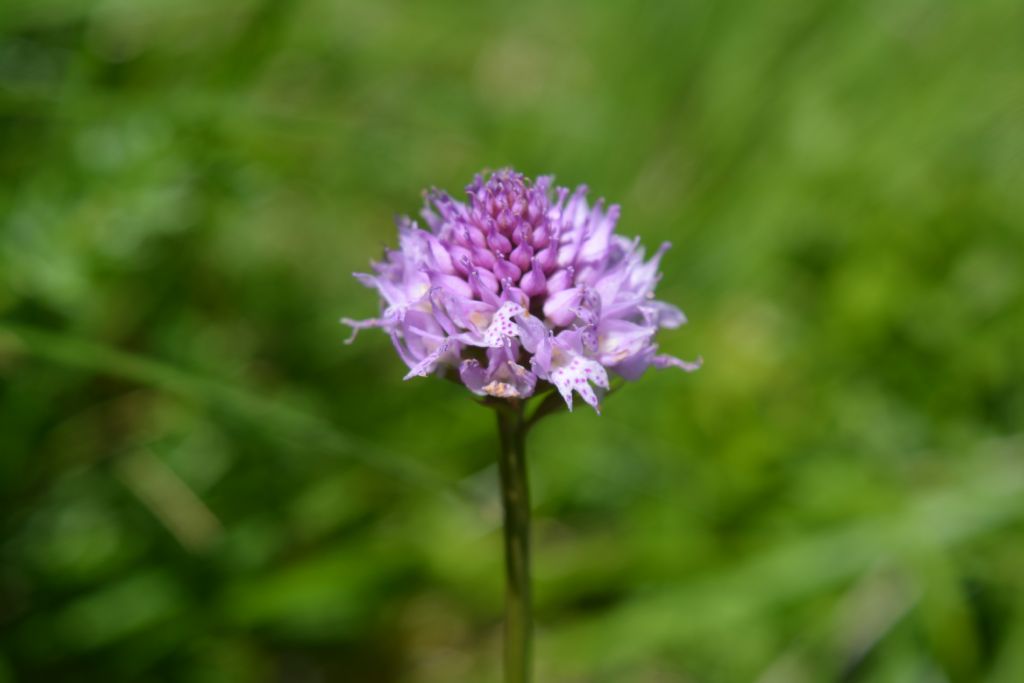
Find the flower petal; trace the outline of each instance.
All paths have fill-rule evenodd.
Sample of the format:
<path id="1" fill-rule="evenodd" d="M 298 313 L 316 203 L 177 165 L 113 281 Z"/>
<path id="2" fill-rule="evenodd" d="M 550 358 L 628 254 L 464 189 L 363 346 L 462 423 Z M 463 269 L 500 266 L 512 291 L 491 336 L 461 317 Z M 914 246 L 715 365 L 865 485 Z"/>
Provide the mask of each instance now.
<path id="1" fill-rule="evenodd" d="M 352 333 L 343 343 L 350 344 L 354 342 L 360 330 L 378 327 L 383 328 L 394 324 L 394 320 L 389 320 L 385 318 L 375 318 L 363 320 L 356 320 L 347 317 L 341 318 L 340 323 L 348 326 L 352 329 Z"/>
<path id="2" fill-rule="evenodd" d="M 661 369 L 669 367 L 677 367 L 687 372 L 691 372 L 695 371 L 701 367 L 703 363 L 703 359 L 699 357 L 696 361 L 691 362 L 685 361 L 670 355 L 662 354 L 654 356 L 652 363 L 655 367 Z"/>
<path id="3" fill-rule="evenodd" d="M 435 369 L 437 364 L 440 359 L 449 349 L 451 342 L 449 339 L 444 339 L 438 346 L 415 365 L 410 370 L 403 379 L 408 380 L 416 376 L 426 376 Z"/>
<path id="4" fill-rule="evenodd" d="M 548 379 L 557 389 L 565 401 L 571 412 L 573 403 L 572 392 L 575 391 L 600 414 L 598 399 L 590 383 L 606 389 L 610 386 L 605 368 L 598 362 L 560 347 L 556 346 L 553 356 L 552 367 Z"/>
<path id="5" fill-rule="evenodd" d="M 462 362 L 459 369 L 460 379 L 465 386 L 475 393 L 483 393 L 483 388 L 487 382 L 487 372 L 476 359 L 467 359 Z"/>
<path id="6" fill-rule="evenodd" d="M 520 332 L 519 327 L 511 318 L 526 312 L 522 306 L 514 302 L 506 302 L 498 309 L 484 335 L 484 344 L 489 347 L 496 348 L 507 346 L 512 338 L 518 337 Z"/>
<path id="7" fill-rule="evenodd" d="M 673 305 L 662 301 L 655 300 L 651 300 L 639 305 L 639 309 L 648 323 L 663 328 L 674 329 L 679 327 L 687 322 L 685 314 L 677 307 Z"/>
<path id="8" fill-rule="evenodd" d="M 603 321 L 598 329 L 598 358 L 603 365 L 614 366 L 640 352 L 649 345 L 649 341 L 655 332 L 655 328 L 643 326 L 623 320 L 615 319 Z"/>

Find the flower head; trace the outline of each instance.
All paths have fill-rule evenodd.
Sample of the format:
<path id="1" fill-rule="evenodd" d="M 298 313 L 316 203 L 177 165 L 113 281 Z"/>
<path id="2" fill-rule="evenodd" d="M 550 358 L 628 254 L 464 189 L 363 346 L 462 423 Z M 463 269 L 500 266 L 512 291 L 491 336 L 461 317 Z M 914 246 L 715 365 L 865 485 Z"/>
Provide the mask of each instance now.
<path id="1" fill-rule="evenodd" d="M 555 386 L 571 410 L 574 392 L 597 410 L 599 390 L 609 389 L 608 370 L 628 380 L 636 379 L 650 366 L 696 370 L 700 364 L 658 354 L 653 338 L 659 328 L 676 328 L 686 320 L 679 308 L 654 298 L 659 262 L 669 245 L 665 242 L 649 260 L 638 241 L 614 234 L 620 207 L 605 207 L 602 199 L 588 205 L 586 187 L 553 189 L 550 175 L 532 181 L 508 168 L 476 179 L 466 189 L 467 201 L 458 201 L 442 191 L 429 191 L 422 214 L 427 230 L 407 218 L 399 219 L 399 250 L 387 252 L 384 260 L 373 264 L 373 274 L 355 274 L 364 285 L 377 289 L 383 300 L 380 317 L 361 321 L 341 320 L 354 329 L 350 343 L 360 328 L 379 327 L 386 331 L 409 370 L 406 378 L 444 372 L 460 379 L 473 393 L 503 398 L 526 398 L 547 384 Z"/>

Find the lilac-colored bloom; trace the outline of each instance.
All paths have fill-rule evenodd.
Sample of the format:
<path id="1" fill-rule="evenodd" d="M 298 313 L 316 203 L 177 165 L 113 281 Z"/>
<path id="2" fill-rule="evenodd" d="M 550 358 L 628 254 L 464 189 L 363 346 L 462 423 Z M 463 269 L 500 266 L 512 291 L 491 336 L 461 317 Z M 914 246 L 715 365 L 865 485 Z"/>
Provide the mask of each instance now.
<path id="1" fill-rule="evenodd" d="M 381 317 L 361 321 L 341 320 L 353 328 L 352 340 L 360 328 L 382 327 L 409 368 L 406 378 L 446 373 L 459 378 L 473 393 L 504 398 L 526 398 L 550 383 L 560 392 L 571 411 L 574 391 L 598 410 L 598 389 L 609 389 L 608 370 L 628 380 L 637 379 L 650 366 L 695 371 L 701 364 L 659 354 L 653 339 L 658 328 L 676 328 L 687 321 L 677 307 L 654 299 L 659 263 L 668 246 L 667 242 L 647 261 L 638 239 L 630 240 L 614 233 L 620 207 L 588 202 L 584 185 L 572 193 L 566 188 L 553 188 L 550 175 L 532 181 L 509 169 L 478 177 L 466 189 L 469 201 L 461 202 L 438 190 L 430 191 L 422 215 L 427 231 L 406 217 L 399 221 L 399 250 L 387 252 L 385 260 L 373 264 L 374 274 L 355 274 L 364 285 L 377 289 L 383 300 Z"/>

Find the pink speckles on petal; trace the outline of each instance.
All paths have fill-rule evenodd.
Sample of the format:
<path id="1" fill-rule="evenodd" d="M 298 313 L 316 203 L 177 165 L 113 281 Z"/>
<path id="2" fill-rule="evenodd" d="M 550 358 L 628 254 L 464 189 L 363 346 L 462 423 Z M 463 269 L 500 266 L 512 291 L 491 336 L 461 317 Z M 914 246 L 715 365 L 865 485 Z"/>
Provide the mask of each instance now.
<path id="1" fill-rule="evenodd" d="M 604 367 L 595 361 L 590 361 L 589 368 L 591 372 L 590 381 L 604 389 L 609 389 L 609 381 L 607 373 Z"/>
<path id="2" fill-rule="evenodd" d="M 508 345 L 511 339 L 519 335 L 519 326 L 513 322 L 512 318 L 525 312 L 522 306 L 514 302 L 505 302 L 494 315 L 490 324 L 484 335 L 484 345 L 493 348 L 500 348 Z"/>
<path id="3" fill-rule="evenodd" d="M 606 370 L 597 362 L 576 354 L 569 362 L 553 369 L 550 374 L 550 380 L 556 387 L 572 411 L 572 392 L 577 391 L 586 403 L 599 410 L 598 399 L 590 383 L 602 388 L 607 389 L 609 385 Z"/>

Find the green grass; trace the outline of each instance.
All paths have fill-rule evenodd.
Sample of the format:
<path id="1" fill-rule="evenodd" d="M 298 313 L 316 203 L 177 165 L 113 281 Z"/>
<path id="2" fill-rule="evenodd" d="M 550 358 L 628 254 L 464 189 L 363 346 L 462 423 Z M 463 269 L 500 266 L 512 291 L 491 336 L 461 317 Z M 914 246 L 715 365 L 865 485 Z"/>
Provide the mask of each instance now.
<path id="1" fill-rule="evenodd" d="M 1008 0 L 820 2 L 440 2 L 17 0 L 0 4 L 0 680 L 497 682 L 502 584 L 493 418 L 458 387 L 436 380 L 410 381 L 385 336 L 366 332 L 350 347 L 337 318 L 371 316 L 375 297 L 349 277 L 394 241 L 393 215 L 417 212 L 423 187 L 461 188 L 479 169 L 513 165 L 529 174 L 550 173 L 623 205 L 620 230 L 652 245 L 672 240 L 658 293 L 686 309 L 691 324 L 660 339 L 666 352 L 706 359 L 700 373 L 652 373 L 610 398 L 601 418 L 584 411 L 547 418 L 530 437 L 536 528 L 538 680 L 578 683 L 1024 681 L 1024 224 L 1024 7 Z"/>

